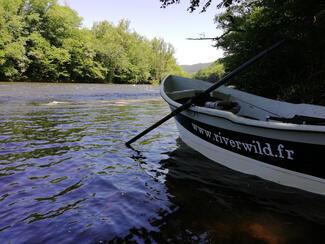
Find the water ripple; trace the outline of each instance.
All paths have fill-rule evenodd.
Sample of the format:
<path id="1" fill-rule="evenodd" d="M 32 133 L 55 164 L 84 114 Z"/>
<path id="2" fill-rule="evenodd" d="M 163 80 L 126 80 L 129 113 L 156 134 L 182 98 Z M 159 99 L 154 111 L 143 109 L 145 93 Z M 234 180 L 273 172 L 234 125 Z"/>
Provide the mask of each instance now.
<path id="1" fill-rule="evenodd" d="M 126 147 L 123 143 L 170 111 L 160 98 L 156 86 L 123 86 L 87 84 L 51 84 L 15 83 L 1 87 L 0 95 L 0 197 L 0 238 L 3 243 L 64 243 L 131 242 L 210 243 L 300 243 L 308 242 L 308 236 L 313 235 L 316 242 L 322 238 L 321 231 L 325 225 L 324 199 L 313 195 L 267 183 L 255 177 L 235 173 L 210 162 L 179 142 L 176 127 L 172 120 L 153 131 L 134 145 L 140 152 Z M 285 235 L 280 228 L 286 229 L 289 234 Z M 307 230 L 307 236 L 300 229 Z"/>

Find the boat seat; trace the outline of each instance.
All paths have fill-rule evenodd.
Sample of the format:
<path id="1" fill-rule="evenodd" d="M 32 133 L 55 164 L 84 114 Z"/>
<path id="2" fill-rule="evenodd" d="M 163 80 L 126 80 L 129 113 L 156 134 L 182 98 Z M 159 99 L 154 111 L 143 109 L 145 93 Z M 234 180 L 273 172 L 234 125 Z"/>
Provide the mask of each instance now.
<path id="1" fill-rule="evenodd" d="M 167 94 L 171 99 L 176 100 L 182 99 L 185 98 L 190 98 L 196 96 L 200 93 L 202 93 L 202 91 L 201 90 L 193 89 L 187 89 L 189 90 L 185 90 L 170 92 L 166 92 L 166 96 Z"/>
<path id="2" fill-rule="evenodd" d="M 216 90 L 215 90 L 211 92 L 210 95 L 210 96 L 219 100 L 226 101 L 230 101 L 231 96 L 229 94 L 225 94 L 220 92 Z"/>
<path id="3" fill-rule="evenodd" d="M 237 114 L 240 110 L 241 109 L 239 104 L 237 102 L 225 101 L 218 101 L 214 102 L 206 102 L 205 105 L 206 108 L 209 108 L 221 110 L 231 112 L 235 114 Z"/>
<path id="4" fill-rule="evenodd" d="M 296 115 L 290 118 L 277 117 L 269 116 L 267 119 L 267 121 L 274 121 L 286 123 L 300 124 L 319 125 L 325 125 L 325 119 L 323 118 L 312 117 L 300 115 Z"/>

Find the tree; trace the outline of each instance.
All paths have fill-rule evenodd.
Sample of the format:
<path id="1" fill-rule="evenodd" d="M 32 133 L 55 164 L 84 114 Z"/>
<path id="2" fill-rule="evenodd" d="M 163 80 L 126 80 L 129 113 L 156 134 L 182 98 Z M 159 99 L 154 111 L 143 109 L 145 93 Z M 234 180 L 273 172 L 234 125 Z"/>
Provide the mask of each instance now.
<path id="1" fill-rule="evenodd" d="M 325 7 L 322 0 L 312 0 L 307 2 L 302 0 L 236 0 L 232 1 L 224 0 L 218 6 L 224 6 L 226 10 L 215 18 L 218 27 L 225 32 L 220 36 L 214 38 L 216 47 L 222 48 L 225 52 L 225 56 L 222 61 L 225 66 L 226 71 L 230 71 L 260 51 L 281 39 L 287 39 L 286 44 L 280 49 L 239 76 L 233 81 L 235 85 L 244 90 L 272 98 L 277 98 L 293 102 L 324 103 L 325 91 L 325 63 L 323 62 L 325 54 Z M 191 1 L 189 3 L 191 11 L 203 5 L 203 1 Z M 160 0 L 166 6 L 180 1 L 166 0 Z M 208 6 L 214 1 L 207 1 Z"/>
<path id="2" fill-rule="evenodd" d="M 224 66 L 223 64 L 216 61 L 207 67 L 200 70 L 193 75 L 193 76 L 195 79 L 206 80 L 214 80 L 212 81 L 218 80 L 223 76 L 224 72 Z"/>
<path id="3" fill-rule="evenodd" d="M 204 12 L 210 6 L 213 1 L 214 0 L 190 0 L 188 9 L 191 13 L 201 6 L 201 12 Z M 222 0 L 221 2 L 219 1 L 217 5 L 218 8 L 224 7 L 228 7 L 237 2 L 241 2 L 241 0 Z M 180 0 L 160 0 L 161 4 L 162 2 L 162 7 L 165 8 L 170 5 L 180 3 Z"/>
<path id="4" fill-rule="evenodd" d="M 153 40 L 149 40 L 135 32 L 132 32 L 129 27 L 130 23 L 126 20 L 121 20 L 116 27 L 106 21 L 95 24 L 91 30 L 95 39 L 95 47 L 98 59 L 107 69 L 107 75 L 106 79 L 111 82 L 120 83 L 158 83 L 163 76 L 169 73 L 180 73 L 182 70 L 176 65 L 176 61 L 174 57 L 174 50 L 172 46 L 161 39 L 154 38 Z"/>
<path id="5" fill-rule="evenodd" d="M 297 102 L 318 103 L 325 92 L 324 77 L 325 66 L 323 60 L 325 53 L 325 31 L 324 26 L 320 25 L 323 18 L 319 12 L 322 8 L 320 1 L 313 0 L 308 2 L 308 7 L 302 0 L 290 1 L 286 0 L 278 1 L 265 0 L 263 1 L 245 1 L 228 8 L 225 13 L 217 17 L 218 24 L 224 29 L 226 34 L 217 40 L 216 45 L 221 47 L 227 52 L 224 61 L 227 70 L 233 69 L 253 55 L 280 39 L 284 39 L 288 40 L 285 45 L 264 60 L 253 67 L 247 72 L 237 78 L 236 84 L 240 88 L 254 93 L 273 98 L 283 99 L 288 101 Z"/>
<path id="6" fill-rule="evenodd" d="M 57 46 L 62 45 L 64 39 L 69 38 L 75 36 L 78 29 L 81 25 L 81 21 L 82 19 L 75 11 L 70 8 L 66 6 L 62 6 L 55 4 L 48 9 L 45 13 L 43 17 L 42 29 L 42 33 L 45 38 L 50 41 L 51 44 Z"/>
<path id="7" fill-rule="evenodd" d="M 63 43 L 63 48 L 69 52 L 70 57 L 71 57 L 67 66 L 67 71 L 69 72 L 71 80 L 79 82 L 104 82 L 106 77 L 107 69 L 100 61 L 96 59 L 96 50 L 92 47 L 93 37 L 90 31 L 84 29 L 79 32 L 77 36 L 65 39 Z"/>
<path id="8" fill-rule="evenodd" d="M 43 36 L 36 32 L 34 32 L 27 38 L 28 48 L 27 57 L 30 62 L 27 72 L 29 79 L 43 81 L 41 80 L 52 81 L 57 81 L 60 79 L 65 79 L 70 76 L 65 67 L 70 59 L 70 54 L 66 49 L 62 48 L 58 48 L 51 45 L 49 41 L 44 38 Z"/>
<path id="9" fill-rule="evenodd" d="M 122 19 L 116 26 L 106 21 L 94 24 L 93 29 L 81 28 L 81 17 L 73 10 L 67 6 L 60 5 L 57 0 L 0 0 L 0 80 L 9 80 L 50 81 L 103 82 L 128 83 L 156 83 L 166 74 L 170 72 L 182 72 L 176 64 L 171 45 L 160 40 L 161 47 L 152 45 L 153 41 L 147 39 L 135 32 L 130 30 L 130 22 Z"/>
<path id="10" fill-rule="evenodd" d="M 3 80 L 10 79 L 21 79 L 26 68 L 28 64 L 28 61 L 25 56 L 26 51 L 25 46 L 25 39 L 22 33 L 24 28 L 24 24 L 23 19 L 21 15 L 21 7 L 22 1 L 16 0 L 0 0 L 0 64 L 0 78 Z"/>

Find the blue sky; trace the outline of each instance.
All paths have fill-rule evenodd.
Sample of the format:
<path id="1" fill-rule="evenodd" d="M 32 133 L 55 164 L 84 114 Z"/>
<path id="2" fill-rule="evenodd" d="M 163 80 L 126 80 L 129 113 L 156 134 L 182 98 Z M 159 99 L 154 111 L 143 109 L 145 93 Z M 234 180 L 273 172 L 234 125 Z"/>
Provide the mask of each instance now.
<path id="1" fill-rule="evenodd" d="M 222 56 L 222 51 L 212 47 L 213 41 L 191 41 L 185 39 L 188 37 L 199 37 L 202 33 L 207 37 L 213 37 L 220 35 L 221 31 L 216 29 L 216 25 L 214 22 L 214 17 L 217 12 L 216 7 L 211 5 L 207 12 L 203 13 L 196 12 L 190 13 L 186 10 L 190 0 L 184 0 L 179 4 L 162 9 L 159 0 L 93 0 L 89 1 L 81 0 L 65 0 L 64 2 L 79 13 L 83 18 L 83 24 L 88 27 L 91 27 L 93 23 L 98 21 L 107 20 L 115 24 L 122 19 L 127 19 L 131 21 L 131 29 L 148 38 L 160 37 L 174 46 L 176 51 L 175 56 L 177 60 L 178 64 L 191 64 L 203 62 L 211 62 Z"/>

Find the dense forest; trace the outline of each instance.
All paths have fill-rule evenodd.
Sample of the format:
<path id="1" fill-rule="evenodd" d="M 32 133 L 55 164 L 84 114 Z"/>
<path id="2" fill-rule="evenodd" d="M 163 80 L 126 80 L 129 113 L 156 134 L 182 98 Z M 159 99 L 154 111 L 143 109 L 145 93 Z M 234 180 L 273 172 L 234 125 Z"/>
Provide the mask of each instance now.
<path id="1" fill-rule="evenodd" d="M 67 6 L 60 5 L 57 0 L 0 0 L 0 81 L 58 81 L 132 83 L 157 83 L 166 73 L 185 74 L 177 64 L 174 55 L 174 48 L 163 40 L 157 38 L 150 40 L 130 30 L 129 21 L 121 20 L 116 26 L 106 21 L 97 23 L 90 29 L 82 27 L 82 19 L 76 12 Z"/>
<path id="2" fill-rule="evenodd" d="M 214 38 L 215 46 L 224 50 L 224 58 L 218 61 L 225 66 L 225 71 L 229 72 L 265 48 L 280 40 L 285 39 L 285 44 L 270 55 L 235 78 L 232 83 L 241 89 L 271 98 L 276 98 L 293 102 L 302 102 L 320 104 L 325 104 L 325 0 L 196 0 L 188 0 L 189 11 L 204 11 L 208 8 L 219 8 L 221 13 L 215 16 L 216 27 L 223 30 L 223 34 Z M 160 0 L 163 7 L 180 2 L 180 0 Z"/>

